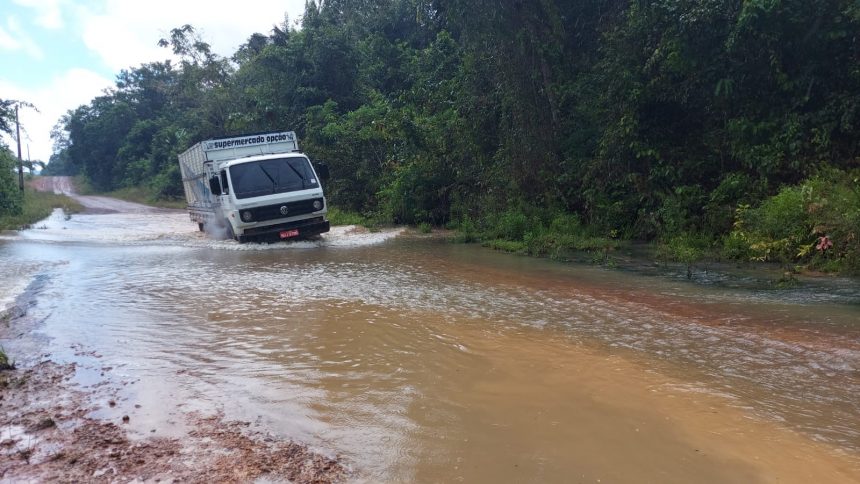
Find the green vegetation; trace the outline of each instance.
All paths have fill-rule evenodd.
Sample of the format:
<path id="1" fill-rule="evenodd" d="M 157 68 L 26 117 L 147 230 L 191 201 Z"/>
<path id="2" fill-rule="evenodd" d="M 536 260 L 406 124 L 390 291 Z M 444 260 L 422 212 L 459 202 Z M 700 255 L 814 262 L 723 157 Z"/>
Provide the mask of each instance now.
<path id="1" fill-rule="evenodd" d="M 22 211 L 23 195 L 19 189 L 17 176 L 14 171 L 16 166 L 14 156 L 10 150 L 0 140 L 0 217 L 19 215 Z"/>
<path id="2" fill-rule="evenodd" d="M 336 207 L 329 206 L 327 216 L 332 226 L 333 225 L 359 225 L 367 227 L 373 227 L 377 225 L 377 222 L 370 217 L 361 214 L 357 212 L 351 212 L 342 210 Z"/>
<path id="3" fill-rule="evenodd" d="M 0 230 L 16 230 L 27 227 L 40 220 L 47 218 L 52 212 L 54 208 L 62 208 L 68 216 L 81 211 L 83 207 L 73 199 L 65 196 L 47 192 L 40 192 L 27 188 L 24 194 L 21 198 L 22 202 L 19 210 L 0 215 Z"/>
<path id="4" fill-rule="evenodd" d="M 714 257 L 714 241 L 706 236 L 686 233 L 674 236 L 667 240 L 663 241 L 657 245 L 656 258 L 670 261 L 683 263 L 686 267 L 687 279 L 692 278 L 692 272 L 694 264 L 706 256 Z"/>
<path id="5" fill-rule="evenodd" d="M 100 193 L 102 195 L 137 203 L 150 205 L 164 208 L 183 209 L 187 206 L 184 197 L 180 200 L 171 198 L 166 199 L 160 198 L 148 187 L 144 186 L 128 187 L 122 188 L 108 192 Z"/>
<path id="6" fill-rule="evenodd" d="M 63 116 L 54 134 L 58 149 L 48 170 L 82 174 L 99 192 L 140 186 L 159 199 L 178 200 L 183 195 L 175 156 L 196 141 L 220 135 L 286 129 L 296 129 L 303 148 L 313 159 L 328 162 L 332 177 L 325 187 L 331 203 L 348 213 L 372 214 L 372 222 L 457 227 L 459 241 L 483 243 L 502 250 L 562 258 L 575 249 L 593 251 L 603 260 L 625 240 L 657 241 L 665 258 L 689 265 L 710 253 L 739 260 L 764 260 L 828 270 L 858 271 L 857 199 L 860 146 L 860 71 L 856 67 L 860 9 L 852 0 L 768 0 L 695 2 L 688 0 L 596 2 L 491 2 L 487 0 L 309 1 L 298 30 L 286 18 L 268 33 L 255 33 L 228 59 L 217 56 L 189 25 L 175 29 L 160 43 L 180 60 L 145 64 L 120 73 L 114 89 Z M 821 236 L 833 247 L 817 250 Z"/>
<path id="7" fill-rule="evenodd" d="M 597 255 L 596 261 L 603 263 L 607 262 L 609 253 L 620 248 L 621 244 L 615 231 L 604 234 L 599 233 L 594 226 L 584 226 L 576 215 L 558 213 L 551 210 L 542 210 L 523 207 L 489 215 L 476 222 L 470 221 L 455 227 L 461 233 L 453 238 L 455 242 L 481 242 L 484 246 L 507 252 L 566 260 L 579 252 L 589 252 Z"/>
<path id="8" fill-rule="evenodd" d="M 728 256 L 735 258 L 779 262 L 791 268 L 793 264 L 804 264 L 811 268 L 827 271 L 842 270 L 852 273 L 860 273 L 860 171 L 824 170 L 797 186 L 787 186 L 754 208 L 744 205 L 738 207 L 735 226 L 725 239 L 724 249 Z"/>
<path id="9" fill-rule="evenodd" d="M 8 355 L 2 347 L 0 347 L 0 370 L 8 370 L 15 369 L 15 362 L 9 359 Z"/>

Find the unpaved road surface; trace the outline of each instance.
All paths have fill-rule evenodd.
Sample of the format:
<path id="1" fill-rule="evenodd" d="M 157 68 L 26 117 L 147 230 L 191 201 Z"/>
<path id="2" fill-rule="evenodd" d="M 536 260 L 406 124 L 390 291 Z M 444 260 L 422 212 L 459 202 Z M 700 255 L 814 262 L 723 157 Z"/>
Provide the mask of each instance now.
<path id="1" fill-rule="evenodd" d="M 72 177 L 58 176 L 53 177 L 35 177 L 31 185 L 38 190 L 46 191 L 69 196 L 75 199 L 85 207 L 85 213 L 94 214 L 121 213 L 156 213 L 163 212 L 166 210 L 141 204 L 121 200 L 109 197 L 77 194 L 74 188 Z"/>

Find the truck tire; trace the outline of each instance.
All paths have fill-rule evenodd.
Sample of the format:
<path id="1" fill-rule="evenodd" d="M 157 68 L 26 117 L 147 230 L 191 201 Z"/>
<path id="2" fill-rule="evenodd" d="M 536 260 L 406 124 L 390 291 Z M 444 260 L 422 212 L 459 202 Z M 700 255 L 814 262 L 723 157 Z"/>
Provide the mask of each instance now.
<path id="1" fill-rule="evenodd" d="M 246 236 L 236 235 L 233 229 L 231 224 L 225 220 L 225 222 L 227 229 L 228 237 L 240 243 L 244 243 L 249 241 L 250 237 Z"/>
<path id="2" fill-rule="evenodd" d="M 234 232 L 232 226 L 229 221 L 225 219 L 224 223 L 226 227 L 227 233 L 228 238 L 239 241 L 238 240 L 238 239 Z"/>

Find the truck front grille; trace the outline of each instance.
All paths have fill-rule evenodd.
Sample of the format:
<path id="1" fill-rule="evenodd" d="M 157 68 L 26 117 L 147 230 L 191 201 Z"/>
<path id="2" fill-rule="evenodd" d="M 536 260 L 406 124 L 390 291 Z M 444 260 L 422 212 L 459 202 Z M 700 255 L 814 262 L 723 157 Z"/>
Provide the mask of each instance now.
<path id="1" fill-rule="evenodd" d="M 324 201 L 321 197 L 293 202 L 277 204 L 246 209 L 241 211 L 251 211 L 253 215 L 253 221 L 259 222 L 301 215 L 318 211 L 313 208 L 313 203 L 318 200 L 324 205 Z M 286 215 L 282 211 L 282 207 L 286 207 Z"/>

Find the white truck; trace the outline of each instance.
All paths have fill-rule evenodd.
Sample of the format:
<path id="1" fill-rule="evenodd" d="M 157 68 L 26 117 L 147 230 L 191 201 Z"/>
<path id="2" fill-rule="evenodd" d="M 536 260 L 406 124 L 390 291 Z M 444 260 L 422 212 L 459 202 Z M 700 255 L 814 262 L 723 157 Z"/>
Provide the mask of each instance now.
<path id="1" fill-rule="evenodd" d="M 315 167 L 305 155 L 299 152 L 295 132 L 289 131 L 264 133 L 212 139 L 199 142 L 178 156 L 190 217 L 202 231 L 221 232 L 241 243 L 250 240 L 304 238 L 330 231 L 330 226 L 326 217 L 327 207 L 319 176 L 328 177 L 327 166 L 319 164 Z"/>

